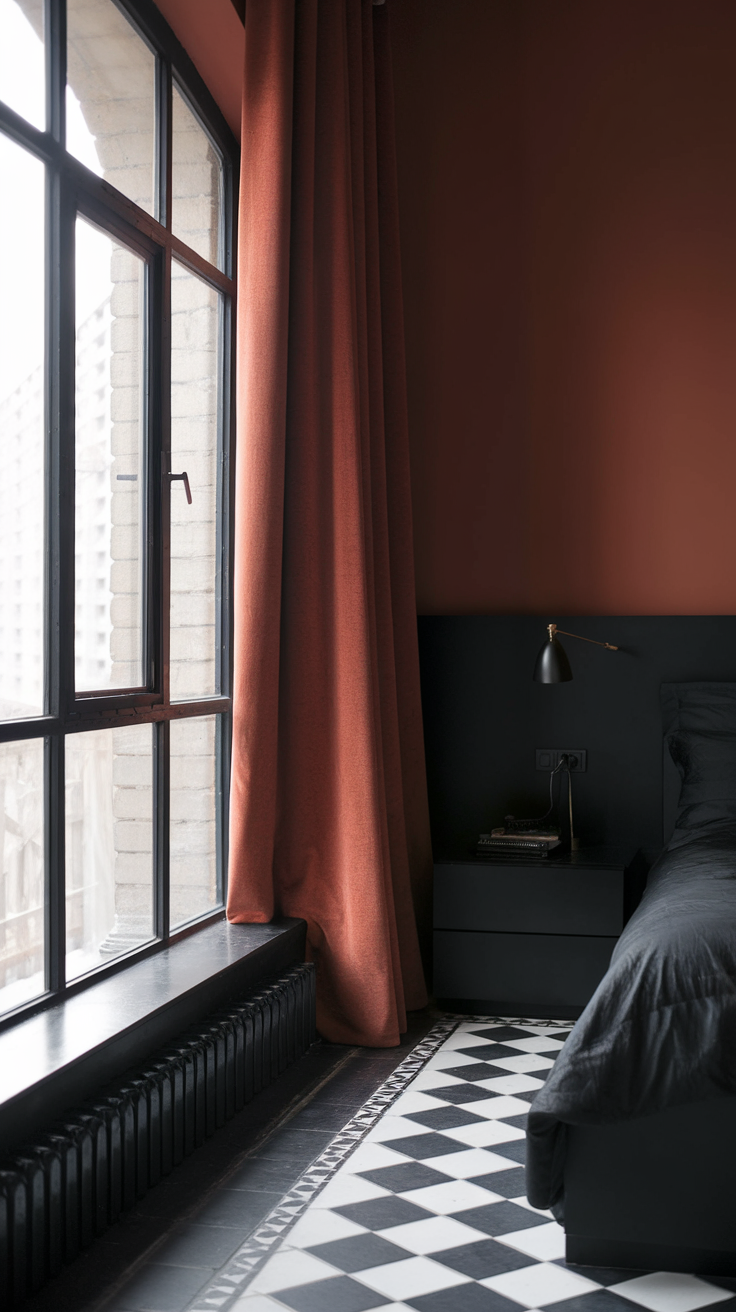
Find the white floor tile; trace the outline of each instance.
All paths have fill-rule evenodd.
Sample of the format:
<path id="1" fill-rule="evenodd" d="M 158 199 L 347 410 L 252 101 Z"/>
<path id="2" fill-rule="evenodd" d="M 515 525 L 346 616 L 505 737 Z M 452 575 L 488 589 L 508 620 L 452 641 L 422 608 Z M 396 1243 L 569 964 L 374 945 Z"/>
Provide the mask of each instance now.
<path id="1" fill-rule="evenodd" d="M 427 1159 L 429 1164 L 436 1169 L 456 1179 L 467 1179 L 493 1172 L 513 1169 L 517 1164 L 509 1159 L 482 1148 L 470 1148 L 465 1151 L 459 1151 Z"/>
<path id="2" fill-rule="evenodd" d="M 294 1249 L 279 1251 L 268 1261 L 249 1286 L 249 1292 L 266 1294 L 336 1275 L 336 1268 L 308 1253 Z"/>
<path id="3" fill-rule="evenodd" d="M 464 1030 L 454 1032 L 442 1047 L 446 1051 L 452 1051 L 456 1049 L 483 1045 L 489 1042 L 488 1038 L 478 1036 L 471 1034 Z"/>
<path id="4" fill-rule="evenodd" d="M 288 1243 L 293 1248 L 306 1248 L 319 1244 L 367 1232 L 365 1228 L 355 1223 L 338 1213 L 322 1207 L 308 1207 L 288 1235 Z"/>
<path id="5" fill-rule="evenodd" d="M 442 1087 L 453 1087 L 465 1082 L 456 1076 L 448 1074 L 445 1070 L 425 1070 L 416 1076 L 411 1085 L 411 1090 L 430 1090 Z"/>
<path id="6" fill-rule="evenodd" d="M 503 1121 L 483 1121 L 442 1131 L 445 1137 L 464 1144 L 470 1147 L 484 1147 L 521 1140 L 525 1138 L 524 1131 L 519 1127 L 510 1125 Z"/>
<path id="7" fill-rule="evenodd" d="M 367 1134 L 365 1142 L 388 1142 L 392 1139 L 427 1133 L 427 1127 L 401 1116 L 385 1114 Z"/>
<path id="8" fill-rule="evenodd" d="M 599 1289 L 600 1285 L 554 1264 L 542 1263 L 483 1279 L 479 1283 L 529 1309 L 543 1307 Z"/>
<path id="9" fill-rule="evenodd" d="M 441 1215 L 446 1215 L 467 1208 L 481 1206 L 501 1200 L 501 1196 L 465 1180 L 458 1180 L 404 1192 L 400 1196 L 428 1210 Z"/>
<path id="10" fill-rule="evenodd" d="M 528 1113 L 529 1105 L 525 1100 L 508 1095 L 498 1095 L 487 1099 L 476 1101 L 469 1105 L 473 1113 L 492 1119 L 497 1118 L 512 1117 Z"/>
<path id="11" fill-rule="evenodd" d="M 478 1059 L 471 1056 L 455 1050 L 448 1050 L 443 1048 L 429 1060 L 425 1069 L 439 1070 L 454 1067 L 476 1064 Z"/>
<path id="12" fill-rule="evenodd" d="M 369 1181 L 345 1171 L 339 1171 L 319 1195 L 319 1204 L 323 1207 L 335 1207 L 355 1202 L 366 1201 L 375 1198 L 388 1196 L 390 1191 Z"/>
<path id="13" fill-rule="evenodd" d="M 353 1277 L 387 1297 L 399 1300 L 416 1297 L 469 1282 L 469 1278 L 425 1257 L 414 1257 L 409 1259 L 391 1263 L 362 1272 L 354 1272 Z"/>
<path id="14" fill-rule="evenodd" d="M 520 1054 L 490 1059 L 490 1065 L 497 1067 L 512 1073 L 529 1073 L 534 1071 L 549 1070 L 554 1065 L 554 1061 L 537 1053 Z"/>
<path id="15" fill-rule="evenodd" d="M 443 1216 L 436 1216 L 429 1219 L 409 1223 L 384 1229 L 378 1232 L 383 1237 L 417 1255 L 426 1255 L 439 1252 L 445 1249 L 487 1239 L 487 1235 L 451 1217 Z"/>
<path id="16" fill-rule="evenodd" d="M 415 1159 L 409 1157 L 397 1150 L 392 1149 L 389 1144 L 366 1141 L 355 1150 L 349 1160 L 350 1173 L 355 1174 L 388 1166 L 398 1165 Z"/>
<path id="17" fill-rule="evenodd" d="M 504 1044 L 510 1048 L 530 1053 L 552 1053 L 556 1056 L 564 1046 L 564 1040 L 556 1038 L 551 1035 L 531 1037 L 521 1039 L 505 1040 Z"/>
<path id="18" fill-rule="evenodd" d="M 401 1095 L 393 1105 L 393 1112 L 397 1115 L 406 1115 L 427 1110 L 446 1105 L 444 1101 L 437 1097 L 417 1091 L 415 1092 L 410 1088 L 407 1092 Z"/>
<path id="19" fill-rule="evenodd" d="M 510 1074 L 476 1082 L 476 1087 L 500 1094 L 510 1094 L 533 1091 L 543 1086 L 544 1080 L 530 1075 L 520 1074 Z M 472 1110 L 476 1110 L 475 1103 Z"/>
<path id="20" fill-rule="evenodd" d="M 252 1295 L 248 1292 L 233 1303 L 228 1312 L 284 1312 L 284 1304 L 275 1301 L 264 1295 Z M 379 1312 L 386 1312 L 383 1308 Z"/>
<path id="21" fill-rule="evenodd" d="M 705 1280 L 692 1275 L 663 1272 L 657 1272 L 625 1281 L 610 1287 L 611 1291 L 652 1312 L 692 1312 L 732 1298 L 734 1293 L 715 1287 Z"/>
<path id="22" fill-rule="evenodd" d="M 563 1227 L 553 1220 L 548 1224 L 542 1224 L 496 1237 L 498 1242 L 503 1243 L 540 1261 L 550 1262 L 565 1257 L 565 1233 Z"/>

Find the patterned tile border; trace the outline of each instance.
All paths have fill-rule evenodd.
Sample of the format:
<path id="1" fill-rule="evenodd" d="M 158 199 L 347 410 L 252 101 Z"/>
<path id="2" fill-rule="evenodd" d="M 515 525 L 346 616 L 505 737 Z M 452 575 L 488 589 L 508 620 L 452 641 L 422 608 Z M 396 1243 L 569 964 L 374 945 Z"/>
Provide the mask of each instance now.
<path id="1" fill-rule="evenodd" d="M 377 1122 L 460 1024 L 499 1023 L 569 1028 L 571 1023 L 567 1021 L 486 1016 L 448 1015 L 437 1022 L 425 1037 L 397 1067 L 312 1163 L 302 1176 L 265 1219 L 251 1234 L 207 1287 L 201 1291 L 189 1305 L 187 1312 L 226 1312 L 303 1213 Z"/>

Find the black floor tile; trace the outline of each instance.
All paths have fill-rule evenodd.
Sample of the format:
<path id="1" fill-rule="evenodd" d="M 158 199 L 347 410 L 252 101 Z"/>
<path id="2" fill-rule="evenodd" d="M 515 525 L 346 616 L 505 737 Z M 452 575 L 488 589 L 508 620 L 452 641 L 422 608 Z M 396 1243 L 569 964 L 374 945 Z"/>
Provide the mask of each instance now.
<path id="1" fill-rule="evenodd" d="M 554 1304 L 554 1312 L 634 1312 L 635 1305 L 626 1299 L 605 1289 L 588 1292 Z M 720 1303 L 717 1308 L 725 1308 L 726 1304 Z"/>
<path id="2" fill-rule="evenodd" d="M 218 1268 L 230 1259 L 233 1253 L 242 1243 L 245 1236 L 243 1229 L 192 1223 L 188 1223 L 175 1232 L 156 1251 L 154 1260 L 157 1265 Z"/>
<path id="3" fill-rule="evenodd" d="M 407 1305 L 419 1312 L 520 1312 L 519 1305 L 480 1285 L 471 1283 L 411 1299 L 403 1300 Z"/>
<path id="4" fill-rule="evenodd" d="M 305 1164 L 302 1158 L 299 1163 L 292 1162 L 288 1159 L 255 1156 L 246 1158 L 237 1171 L 230 1176 L 226 1182 L 226 1188 L 233 1191 L 242 1190 L 259 1190 L 272 1191 L 279 1190 L 282 1194 L 289 1190 L 303 1169 Z"/>
<path id="5" fill-rule="evenodd" d="M 406 1118 L 431 1129 L 438 1130 L 456 1128 L 469 1124 L 483 1122 L 485 1118 L 456 1106 L 433 1108 L 423 1112 L 407 1114 Z M 485 1097 L 492 1096 L 486 1093 Z"/>
<path id="6" fill-rule="evenodd" d="M 147 1265 L 133 1277 L 117 1297 L 111 1301 L 105 1312 L 182 1312 L 199 1291 L 214 1276 L 214 1270 L 170 1267 Z"/>
<path id="7" fill-rule="evenodd" d="M 392 1166 L 384 1167 L 357 1173 L 363 1178 L 395 1193 L 401 1193 L 437 1184 L 448 1183 L 449 1176 L 419 1162 L 408 1162 Z"/>
<path id="8" fill-rule="evenodd" d="M 605 1268 L 577 1265 L 561 1260 L 555 1263 L 594 1282 L 606 1286 L 615 1284 L 643 1275 L 641 1270 L 618 1268 Z"/>
<path id="9" fill-rule="evenodd" d="M 277 1131 L 266 1140 L 248 1160 L 259 1160 L 263 1159 L 276 1160 L 285 1158 L 294 1163 L 308 1163 L 321 1153 L 334 1136 L 334 1132 L 327 1130 L 316 1130 L 295 1126 L 290 1122 L 283 1130 Z"/>
<path id="10" fill-rule="evenodd" d="M 505 1124 L 509 1124 L 525 1131 L 528 1123 L 528 1113 L 521 1113 L 510 1117 L 497 1118 L 503 1120 Z"/>
<path id="11" fill-rule="evenodd" d="M 522 1139 L 500 1144 L 493 1145 L 492 1150 L 495 1154 L 508 1158 L 509 1160 L 519 1164 L 524 1165 L 526 1161 L 526 1140 Z"/>
<path id="12" fill-rule="evenodd" d="M 439 1252 L 432 1253 L 432 1259 L 476 1280 L 481 1280 L 490 1276 L 536 1264 L 537 1260 L 496 1242 L 489 1238 Z"/>
<path id="13" fill-rule="evenodd" d="M 418 1160 L 425 1160 L 434 1156 L 446 1155 L 453 1152 L 468 1150 L 466 1145 L 440 1134 L 430 1132 L 386 1141 L 383 1146 L 399 1152 Z"/>
<path id="14" fill-rule="evenodd" d="M 308 1104 L 295 1115 L 289 1124 L 299 1128 L 325 1130 L 333 1134 L 340 1130 L 354 1116 L 356 1108 L 352 1102 L 344 1103 L 330 1103 L 324 1100 L 318 1095 L 314 1102 Z"/>
<path id="15" fill-rule="evenodd" d="M 493 1095 L 491 1091 L 480 1088 L 470 1082 L 465 1084 L 443 1086 L 426 1091 L 433 1097 L 439 1098 L 454 1105 L 470 1103 L 477 1101 L 486 1100 Z M 489 1071 L 486 1078 L 493 1078 L 493 1072 Z M 500 1076 L 500 1071 L 495 1073 Z"/>
<path id="16" fill-rule="evenodd" d="M 519 1052 L 500 1043 L 488 1043 L 473 1046 L 466 1048 L 456 1050 L 461 1054 L 482 1062 L 495 1058 L 511 1056 Z"/>
<path id="17" fill-rule="evenodd" d="M 443 1068 L 441 1074 L 450 1075 L 465 1081 L 475 1081 L 486 1080 L 502 1073 L 497 1067 L 493 1067 L 485 1061 L 479 1061 L 474 1063 L 452 1068 Z M 500 1054 L 507 1056 L 511 1055 L 509 1049 L 500 1049 Z M 467 1052 L 471 1055 L 472 1049 Z"/>
<path id="18" fill-rule="evenodd" d="M 387 1196 L 376 1199 L 340 1206 L 332 1210 L 348 1219 L 371 1230 L 386 1229 L 390 1227 L 431 1218 L 434 1214 L 405 1199 L 394 1196 Z"/>
<path id="19" fill-rule="evenodd" d="M 492 1236 L 512 1233 L 518 1230 L 548 1223 L 546 1219 L 538 1214 L 511 1202 L 502 1202 L 489 1204 L 453 1213 L 456 1219 Z"/>
<path id="20" fill-rule="evenodd" d="M 526 1197 L 525 1170 L 521 1166 L 507 1171 L 503 1170 L 489 1173 L 483 1176 L 472 1178 L 472 1183 L 476 1184 L 506 1198 Z"/>
<path id="21" fill-rule="evenodd" d="M 385 1297 L 370 1290 L 364 1285 L 346 1276 L 339 1276 L 314 1282 L 294 1288 L 277 1292 L 275 1296 L 281 1302 L 298 1312 L 366 1312 L 370 1309 L 386 1305 Z"/>
<path id="22" fill-rule="evenodd" d="M 308 1251 L 341 1270 L 350 1273 L 406 1259 L 409 1255 L 405 1249 L 376 1234 L 370 1233 L 347 1237 L 311 1247 Z"/>
<path id="23" fill-rule="evenodd" d="M 325 1088 L 323 1096 L 332 1101 L 344 1101 L 346 1092 L 349 1091 L 349 1101 L 353 1096 L 362 1094 L 367 1097 L 386 1080 L 393 1069 L 382 1063 L 368 1064 L 352 1061 L 341 1068 Z"/>
<path id="24" fill-rule="evenodd" d="M 528 1030 L 510 1025 L 500 1025 L 496 1027 L 481 1027 L 468 1031 L 475 1036 L 487 1038 L 489 1042 L 498 1043 L 508 1039 L 521 1039 L 530 1037 Z"/>
<path id="25" fill-rule="evenodd" d="M 283 1194 L 282 1190 L 274 1191 L 250 1190 L 242 1189 L 236 1190 L 222 1189 L 203 1205 L 192 1219 L 196 1224 L 204 1226 L 224 1226 L 241 1230 L 244 1236 L 257 1226 L 280 1201 Z"/>

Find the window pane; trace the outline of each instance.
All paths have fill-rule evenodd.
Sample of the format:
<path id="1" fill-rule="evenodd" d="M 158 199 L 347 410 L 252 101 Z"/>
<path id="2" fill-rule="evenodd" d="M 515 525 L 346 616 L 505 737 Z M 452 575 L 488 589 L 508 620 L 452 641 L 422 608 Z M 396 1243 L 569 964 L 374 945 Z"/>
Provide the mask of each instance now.
<path id="1" fill-rule="evenodd" d="M 216 604 L 218 587 L 217 526 L 218 435 L 221 385 L 220 342 L 221 295 L 177 263 L 172 261 L 172 439 L 172 473 L 188 472 L 192 496 L 190 507 L 181 482 L 171 483 L 171 618 L 170 659 L 171 697 L 175 700 L 207 696 L 217 692 L 216 641 Z"/>
<path id="2" fill-rule="evenodd" d="M 67 149 L 94 172 L 108 181 L 149 213 L 154 213 L 154 193 L 155 57 L 112 0 L 67 0 Z"/>
<path id="3" fill-rule="evenodd" d="M 216 764 L 218 716 L 171 721 L 170 732 L 170 919 L 172 929 L 215 908 L 219 902 L 217 888 L 217 836 L 218 784 Z"/>
<path id="4" fill-rule="evenodd" d="M 172 232 L 209 262 L 221 267 L 221 237 L 223 173 L 221 160 L 209 137 L 175 86 L 172 93 Z"/>
<path id="5" fill-rule="evenodd" d="M 2 883 L 0 887 L 0 1011 L 7 1011 L 44 992 L 44 873 L 43 766 L 44 748 L 43 739 L 0 744 L 0 836 L 2 840 Z"/>
<path id="6" fill-rule="evenodd" d="M 45 60 L 43 38 L 43 0 L 0 0 L 0 99 L 39 129 L 44 130 L 46 125 L 45 98 Z"/>
<path id="7" fill-rule="evenodd" d="M 144 683 L 142 644 L 142 542 L 144 494 L 144 369 L 143 360 L 145 265 L 141 259 L 80 218 L 76 222 L 76 462 L 75 487 L 75 672 L 77 692 L 139 686 Z"/>
<path id="8" fill-rule="evenodd" d="M 40 162 L 0 133 L 0 193 L 13 196 L 13 204 L 0 204 L 0 450 L 3 477 L 0 481 L 0 720 L 35 715 L 43 712 L 44 652 L 44 226 L 44 170 Z"/>
<path id="9" fill-rule="evenodd" d="M 72 979 L 150 940 L 153 936 L 152 773 L 152 726 L 142 725 L 69 735 L 66 740 L 66 881 L 67 979 Z"/>

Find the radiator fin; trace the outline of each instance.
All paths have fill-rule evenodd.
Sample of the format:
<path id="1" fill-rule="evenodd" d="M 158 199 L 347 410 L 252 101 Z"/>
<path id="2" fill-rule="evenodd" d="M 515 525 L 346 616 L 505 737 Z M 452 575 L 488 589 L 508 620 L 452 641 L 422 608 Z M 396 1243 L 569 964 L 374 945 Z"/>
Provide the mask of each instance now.
<path id="1" fill-rule="evenodd" d="M 0 1163 L 0 1307 L 16 1307 L 110 1226 L 130 1207 L 308 1049 L 315 1037 L 315 973 L 313 964 L 300 964 L 266 985 L 247 1001 L 218 1012 L 153 1055 L 140 1070 L 132 1071 L 85 1104 L 73 1109 L 31 1145 L 24 1146 Z"/>

